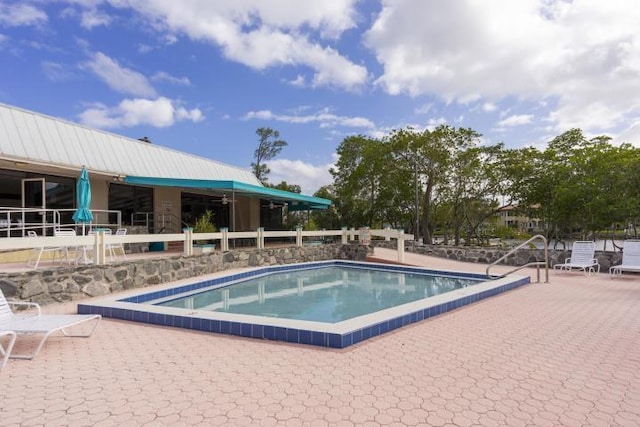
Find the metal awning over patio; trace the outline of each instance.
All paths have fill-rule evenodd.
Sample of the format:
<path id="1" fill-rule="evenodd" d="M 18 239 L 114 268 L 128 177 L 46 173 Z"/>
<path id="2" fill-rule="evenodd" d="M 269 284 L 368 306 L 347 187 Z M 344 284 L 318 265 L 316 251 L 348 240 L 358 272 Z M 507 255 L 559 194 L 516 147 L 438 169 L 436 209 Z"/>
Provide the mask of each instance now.
<path id="1" fill-rule="evenodd" d="M 268 199 L 273 201 L 286 203 L 290 211 L 303 210 L 320 210 L 327 209 L 332 203 L 330 200 L 276 189 L 229 180 L 209 180 L 155 177 L 127 176 L 123 180 L 124 183 L 139 185 L 172 187 L 183 188 L 193 188 L 211 190 L 215 190 L 223 193 L 227 192 L 236 195 L 248 197 Z"/>

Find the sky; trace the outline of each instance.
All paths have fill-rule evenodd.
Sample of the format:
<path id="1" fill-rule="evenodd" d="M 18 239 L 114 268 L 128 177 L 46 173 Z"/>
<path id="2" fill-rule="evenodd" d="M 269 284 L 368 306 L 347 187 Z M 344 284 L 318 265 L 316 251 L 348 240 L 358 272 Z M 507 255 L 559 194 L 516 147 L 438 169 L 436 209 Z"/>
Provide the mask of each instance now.
<path id="1" fill-rule="evenodd" d="M 482 144 L 504 143 L 510 149 L 529 145 L 544 148 L 546 142 L 572 128 L 581 128 L 586 136 L 609 135 L 614 143 L 640 144 L 640 12 L 634 0 L 279 0 L 0 0 L 0 102 L 134 138 L 148 137 L 153 143 L 248 169 L 258 143 L 257 128 L 268 127 L 277 131 L 288 144 L 270 163 L 269 181 L 301 185 L 304 194 L 312 194 L 321 186 L 333 182 L 329 171 L 336 159 L 336 149 L 347 136 L 363 135 L 381 138 L 395 128 L 431 129 L 441 124 L 471 128 L 482 135 Z"/>

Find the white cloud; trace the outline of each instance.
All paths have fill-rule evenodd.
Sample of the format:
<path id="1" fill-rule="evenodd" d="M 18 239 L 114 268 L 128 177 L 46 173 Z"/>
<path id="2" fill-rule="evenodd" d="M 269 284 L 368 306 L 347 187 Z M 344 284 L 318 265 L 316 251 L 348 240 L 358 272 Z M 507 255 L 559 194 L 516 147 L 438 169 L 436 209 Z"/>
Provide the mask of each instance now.
<path id="1" fill-rule="evenodd" d="M 148 125 L 160 128 L 171 126 L 177 122 L 187 120 L 194 122 L 202 121 L 204 117 L 199 108 L 188 110 L 169 99 L 161 97 L 154 100 L 144 99 L 126 99 L 122 101 L 116 107 L 111 107 L 98 103 L 93 105 L 79 115 L 81 122 L 89 126 L 100 128 L 114 128 L 131 127 L 141 125 Z"/>
<path id="2" fill-rule="evenodd" d="M 522 114 L 520 115 L 513 115 L 506 118 L 498 122 L 498 126 L 505 127 L 509 127 L 522 125 L 531 123 L 534 115 L 526 114 Z"/>
<path id="3" fill-rule="evenodd" d="M 164 71 L 159 71 L 153 75 L 151 79 L 154 81 L 165 81 L 177 85 L 186 86 L 190 86 L 191 84 L 190 80 L 186 77 L 175 77 Z"/>
<path id="4" fill-rule="evenodd" d="M 0 24 L 7 27 L 30 26 L 36 26 L 47 22 L 48 18 L 45 12 L 31 5 L 21 3 L 15 4 L 0 4 Z"/>
<path id="5" fill-rule="evenodd" d="M 75 19 L 79 21 L 81 26 L 86 29 L 89 30 L 99 26 L 108 26 L 111 22 L 111 17 L 106 13 L 98 9 L 97 4 L 93 4 L 89 2 L 83 2 L 74 6 L 80 7 L 80 11 L 70 6 L 66 8 L 61 12 L 61 16 L 65 18 Z"/>
<path id="6" fill-rule="evenodd" d="M 624 130 L 613 139 L 620 143 L 628 143 L 633 145 L 636 147 L 640 147 L 640 122 L 637 122 L 628 128 Z"/>
<path id="7" fill-rule="evenodd" d="M 301 75 L 297 75 L 295 79 L 291 80 L 290 79 L 287 83 L 293 86 L 299 87 L 303 87 L 306 86 L 306 79 Z"/>
<path id="8" fill-rule="evenodd" d="M 90 9 L 82 11 L 81 16 L 81 26 L 87 29 L 91 29 L 98 26 L 107 26 L 111 23 L 111 19 L 109 15 L 103 12 L 96 9 Z"/>
<path id="9" fill-rule="evenodd" d="M 497 100 L 514 99 L 550 102 L 548 108 L 555 108 L 548 117 L 559 130 L 579 126 L 585 130 L 612 129 L 628 123 L 640 123 L 640 60 L 640 14 L 635 12 L 628 0 L 612 0 L 605 2 L 597 0 L 490 0 L 480 1 L 464 0 L 436 3 L 419 0 L 383 0 L 381 12 L 365 36 L 365 44 L 373 51 L 384 70 L 376 83 L 390 94 L 435 95 L 448 102 L 455 101 L 462 103 L 481 98 L 490 106 Z"/>
<path id="10" fill-rule="evenodd" d="M 333 127 L 337 126 L 361 128 L 374 128 L 375 126 L 373 122 L 366 118 L 360 117 L 354 117 L 340 116 L 330 113 L 329 109 L 323 109 L 316 113 L 307 115 L 278 115 L 268 110 L 254 111 L 249 112 L 244 116 L 244 120 L 258 119 L 261 120 L 273 120 L 283 122 L 298 124 L 306 124 L 315 122 L 319 123 L 320 127 Z"/>
<path id="11" fill-rule="evenodd" d="M 428 104 L 424 104 L 414 109 L 414 113 L 417 114 L 424 115 L 422 114 L 427 114 L 434 108 L 434 104 L 432 103 L 426 103 Z"/>
<path id="12" fill-rule="evenodd" d="M 439 117 L 437 118 L 430 118 L 427 123 L 427 127 L 426 128 L 430 131 L 432 131 L 439 126 L 447 124 L 447 119 L 444 117 Z"/>
<path id="13" fill-rule="evenodd" d="M 489 102 L 485 102 L 482 106 L 482 110 L 486 112 L 492 112 L 496 110 L 497 108 L 497 106 L 493 103 Z"/>
<path id="14" fill-rule="evenodd" d="M 297 0 L 280 0 L 276 2 L 266 2 L 262 0 L 247 0 L 236 2 L 224 1 L 183 0 L 179 2 L 171 0 L 152 0 L 144 2 L 114 2 L 115 7 L 130 7 L 139 13 L 141 19 L 145 20 L 164 38 L 184 35 L 194 40 L 210 42 L 220 47 L 227 58 L 259 70 L 276 66 L 303 66 L 312 69 L 311 84 L 315 86 L 333 86 L 350 89 L 354 89 L 367 82 L 368 74 L 364 66 L 351 62 L 325 41 L 338 37 L 345 31 L 355 27 L 355 0 L 320 2 L 301 2 Z"/>
<path id="15" fill-rule="evenodd" d="M 64 81 L 70 79 L 74 74 L 64 65 L 56 62 L 48 61 L 42 61 L 41 64 L 42 69 L 46 77 L 50 80 L 56 82 Z"/>
<path id="16" fill-rule="evenodd" d="M 150 85 L 146 77 L 142 74 L 128 68 L 122 66 L 115 60 L 100 52 L 93 54 L 90 60 L 83 63 L 82 67 L 90 70 L 111 88 L 120 93 L 143 97 L 156 97 L 156 90 Z"/>
<path id="17" fill-rule="evenodd" d="M 269 182 L 274 183 L 285 181 L 290 184 L 296 184 L 301 186 L 303 194 L 311 195 L 317 191 L 322 186 L 331 184 L 333 180 L 329 172 L 329 170 L 334 164 L 318 165 L 314 165 L 298 160 L 276 159 L 268 162 L 267 165 L 270 169 Z"/>

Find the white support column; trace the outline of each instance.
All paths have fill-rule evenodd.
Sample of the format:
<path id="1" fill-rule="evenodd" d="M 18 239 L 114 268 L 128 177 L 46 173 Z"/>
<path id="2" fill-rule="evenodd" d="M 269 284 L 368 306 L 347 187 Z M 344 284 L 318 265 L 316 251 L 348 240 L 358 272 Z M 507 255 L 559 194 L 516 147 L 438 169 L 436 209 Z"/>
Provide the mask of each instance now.
<path id="1" fill-rule="evenodd" d="M 228 234 L 229 230 L 226 226 L 220 229 L 220 230 L 222 234 L 221 243 L 221 250 L 224 252 L 229 251 L 229 243 Z"/>
<path id="2" fill-rule="evenodd" d="M 264 229 L 263 227 L 259 227 L 257 230 L 257 249 L 264 249 L 265 245 L 264 240 Z"/>
<path id="3" fill-rule="evenodd" d="M 391 228 L 389 227 L 385 227 L 385 241 L 390 241 L 391 239 L 390 234 L 391 236 Z"/>
<path id="4" fill-rule="evenodd" d="M 296 231 L 296 244 L 298 247 L 302 247 L 303 245 L 302 228 L 301 226 L 297 226 Z"/>
<path id="5" fill-rule="evenodd" d="M 397 239 L 398 245 L 397 251 L 398 249 L 398 262 L 402 263 L 404 262 L 405 248 L 405 237 L 404 230 L 398 230 L 398 235 Z"/>
<path id="6" fill-rule="evenodd" d="M 189 256 L 193 255 L 193 229 L 191 228 L 184 228 L 183 231 L 185 235 L 184 247 L 183 252 L 185 256 Z"/>
<path id="7" fill-rule="evenodd" d="M 105 249 L 105 234 L 104 230 L 98 230 L 94 235 L 94 261 L 96 265 L 102 265 L 106 264 Z"/>
<path id="8" fill-rule="evenodd" d="M 342 242 L 340 242 L 344 245 L 348 243 L 348 231 L 347 227 L 342 227 Z"/>

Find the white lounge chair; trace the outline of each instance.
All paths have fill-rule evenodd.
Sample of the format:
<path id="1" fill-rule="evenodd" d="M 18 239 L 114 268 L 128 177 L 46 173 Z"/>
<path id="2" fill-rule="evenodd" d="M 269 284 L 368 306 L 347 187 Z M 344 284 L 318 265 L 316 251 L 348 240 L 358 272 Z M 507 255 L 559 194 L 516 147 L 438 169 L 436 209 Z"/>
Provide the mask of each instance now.
<path id="1" fill-rule="evenodd" d="M 38 354 L 47 338 L 53 333 L 59 331 L 66 336 L 75 337 L 87 337 L 91 336 L 100 320 L 102 315 L 45 315 L 41 314 L 41 308 L 37 303 L 27 302 L 19 302 L 7 301 L 0 289 L 0 335 L 12 332 L 19 336 L 24 335 L 43 335 L 35 350 L 30 354 L 19 354 L 11 353 L 9 358 L 28 359 L 32 359 Z M 88 332 L 84 331 L 80 334 L 71 334 L 67 329 L 91 320 L 95 320 L 95 324 Z M 31 308 L 24 314 L 18 314 L 13 312 L 11 306 L 21 306 Z"/>
<path id="2" fill-rule="evenodd" d="M 554 265 L 554 269 L 562 271 L 570 271 L 574 269 L 581 270 L 587 275 L 591 275 L 600 271 L 600 266 L 597 260 L 594 256 L 595 250 L 595 242 L 591 241 L 577 241 L 572 244 L 571 257 L 566 259 L 564 263 Z"/>
<path id="3" fill-rule="evenodd" d="M 640 240 L 627 240 L 623 242 L 622 257 L 621 265 L 611 266 L 609 272 L 612 277 L 621 275 L 623 271 L 634 272 L 640 272 Z"/>
<path id="4" fill-rule="evenodd" d="M 12 331 L 0 331 L 0 340 L 4 337 L 9 337 L 9 340 L 5 347 L 3 347 L 0 341 L 0 356 L 2 356 L 0 363 L 0 370 L 5 366 L 9 358 L 16 339 L 16 333 Z"/>

